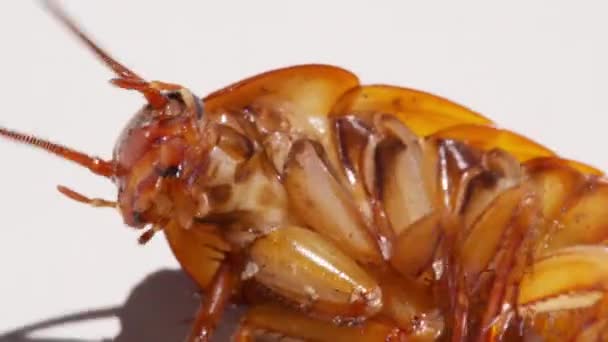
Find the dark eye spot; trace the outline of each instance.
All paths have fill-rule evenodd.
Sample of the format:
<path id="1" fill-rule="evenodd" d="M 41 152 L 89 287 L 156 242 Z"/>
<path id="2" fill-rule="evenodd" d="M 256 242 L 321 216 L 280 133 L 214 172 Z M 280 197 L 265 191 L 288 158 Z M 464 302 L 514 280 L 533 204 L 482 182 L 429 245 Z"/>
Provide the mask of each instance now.
<path id="1" fill-rule="evenodd" d="M 197 119 L 202 119 L 204 110 L 203 111 L 203 106 L 201 101 L 198 98 L 194 97 L 194 101 L 195 105 L 196 115 Z"/>
<path id="2" fill-rule="evenodd" d="M 143 213 L 138 211 L 133 211 L 132 216 L 132 221 L 133 221 L 135 225 L 139 225 L 143 223 L 144 223 Z"/>
<path id="3" fill-rule="evenodd" d="M 171 92 L 167 93 L 167 97 L 170 99 L 176 100 L 182 103 L 183 103 L 183 101 L 182 97 L 180 93 L 176 91 Z"/>
<path id="4" fill-rule="evenodd" d="M 181 165 L 174 165 L 176 166 L 171 166 L 164 168 L 158 168 L 157 171 L 160 177 L 167 178 L 174 177 L 178 177 L 181 171 Z"/>

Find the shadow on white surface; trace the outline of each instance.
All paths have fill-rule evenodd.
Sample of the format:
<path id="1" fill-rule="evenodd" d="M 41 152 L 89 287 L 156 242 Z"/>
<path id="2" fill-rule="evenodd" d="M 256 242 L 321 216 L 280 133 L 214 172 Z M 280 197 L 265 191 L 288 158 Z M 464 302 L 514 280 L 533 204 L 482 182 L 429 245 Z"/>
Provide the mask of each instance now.
<path id="1" fill-rule="evenodd" d="M 190 324 L 193 320 L 200 301 L 195 284 L 180 270 L 160 270 L 150 275 L 134 287 L 125 303 L 121 306 L 106 308 L 92 309 L 72 314 L 60 316 L 37 322 L 0 334 L 0 342 L 105 342 L 109 341 L 120 342 L 161 342 L 184 341 L 185 337 L 189 334 Z M 48 328 L 88 321 L 113 317 L 119 318 L 121 329 L 117 337 L 98 340 L 91 340 L 71 338 L 50 338 L 32 337 L 31 335 Z M 235 308 L 226 313 L 224 322 L 219 328 L 214 337 L 215 342 L 228 341 L 240 316 L 240 310 Z"/>

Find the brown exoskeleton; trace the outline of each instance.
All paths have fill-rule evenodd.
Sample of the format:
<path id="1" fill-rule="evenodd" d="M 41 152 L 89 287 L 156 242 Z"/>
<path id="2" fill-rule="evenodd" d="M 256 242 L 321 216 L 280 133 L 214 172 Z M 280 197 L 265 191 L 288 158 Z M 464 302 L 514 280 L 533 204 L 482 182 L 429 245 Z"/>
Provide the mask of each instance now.
<path id="1" fill-rule="evenodd" d="M 490 120 L 453 102 L 418 90 L 382 85 L 361 85 L 355 74 L 328 65 L 304 65 L 272 71 L 245 80 L 200 99 L 183 86 L 143 79 L 101 50 L 56 7 L 49 9 L 118 75 L 112 84 L 142 93 L 148 102 L 125 127 L 110 160 L 103 160 L 30 136 L 0 127 L 1 136 L 47 150 L 112 180 L 118 188 L 117 201 L 91 199 L 63 186 L 58 189 L 71 198 L 91 205 L 117 207 L 126 225 L 144 230 L 139 240 L 143 243 L 162 230 L 180 264 L 206 294 L 194 323 L 189 341 L 208 341 L 229 302 L 241 302 L 250 307 L 233 339 L 240 341 L 287 338 L 316 341 L 347 341 L 520 340 L 533 335 L 550 340 L 574 339 L 584 341 L 605 337 L 608 250 L 603 246 L 607 224 L 608 187 L 600 171 L 580 163 L 559 158 L 549 149 L 514 133 L 496 128 Z"/>

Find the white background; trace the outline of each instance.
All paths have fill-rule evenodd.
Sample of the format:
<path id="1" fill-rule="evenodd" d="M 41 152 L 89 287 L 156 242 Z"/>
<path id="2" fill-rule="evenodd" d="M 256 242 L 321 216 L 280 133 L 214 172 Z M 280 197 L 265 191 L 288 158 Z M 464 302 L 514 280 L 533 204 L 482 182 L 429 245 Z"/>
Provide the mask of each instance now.
<path id="1" fill-rule="evenodd" d="M 564 155 L 608 170 L 607 137 L 608 22 L 601 1 L 510 1 L 498 6 L 487 1 L 432 4 L 426 1 L 365 2 L 361 1 L 213 1 L 65 1 L 66 8 L 99 43 L 144 77 L 185 84 L 201 96 L 244 77 L 278 67 L 299 63 L 326 62 L 353 70 L 365 83 L 386 83 L 414 87 L 440 94 L 488 115 L 503 126 L 533 138 Z M 98 308 L 123 305 L 133 287 L 158 270 L 178 267 L 161 236 L 142 248 L 136 244 L 136 233 L 124 227 L 120 217 L 113 210 L 88 208 L 57 194 L 55 184 L 69 185 L 87 194 L 113 199 L 115 190 L 110 183 L 76 166 L 31 149 L 0 140 L 0 334 L 37 321 Z M 0 124 L 36 134 L 108 158 L 119 130 L 144 101 L 139 95 L 111 87 L 107 81 L 113 76 L 91 54 L 39 7 L 35 1 L 0 1 Z M 47 331 L 49 336 L 91 339 L 115 337 L 120 329 L 118 320 L 98 320 L 86 325 L 68 325 Z M 159 301 L 170 301 L 188 292 L 167 283 L 136 312 L 135 329 L 144 329 L 156 295 Z M 181 325 L 186 316 L 165 318 L 163 324 Z"/>

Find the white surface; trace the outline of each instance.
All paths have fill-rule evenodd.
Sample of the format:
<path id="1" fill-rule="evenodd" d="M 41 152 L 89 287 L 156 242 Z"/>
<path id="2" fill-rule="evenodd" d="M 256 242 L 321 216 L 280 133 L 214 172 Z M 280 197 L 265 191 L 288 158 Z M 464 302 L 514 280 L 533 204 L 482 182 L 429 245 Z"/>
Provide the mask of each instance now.
<path id="1" fill-rule="evenodd" d="M 306 1 L 294 2 L 270 1 L 65 1 L 66 8 L 99 43 L 131 68 L 148 78 L 184 84 L 202 95 L 247 76 L 281 66 L 299 63 L 324 62 L 344 66 L 359 74 L 363 82 L 395 84 L 419 88 L 446 96 L 488 115 L 506 127 L 529 136 L 570 158 L 577 158 L 608 170 L 606 125 L 608 64 L 608 23 L 601 2 L 516 1 L 499 7 L 484 2 L 432 6 L 424 2 L 394 1 L 380 5 L 375 2 L 344 2 Z M 64 184 L 91 195 L 112 199 L 116 192 L 109 183 L 76 166 L 31 149 L 0 141 L 0 201 L 2 229 L 0 246 L 0 334 L 23 325 L 70 313 L 123 304 L 134 286 L 158 269 L 178 267 L 162 238 L 157 238 L 144 248 L 137 247 L 135 233 L 124 227 L 119 216 L 111 210 L 92 209 L 66 199 L 55 192 L 55 184 Z M 138 94 L 115 89 L 106 82 L 113 76 L 33 1 L 0 1 L 0 80 L 1 102 L 0 125 L 31 132 L 100 156 L 109 156 L 119 130 L 143 102 Z M 66 325 L 48 332 L 54 336 L 91 339 L 116 336 L 120 328 L 116 320 L 106 320 L 78 328 Z M 166 299 L 176 294 L 169 287 L 158 296 Z"/>

